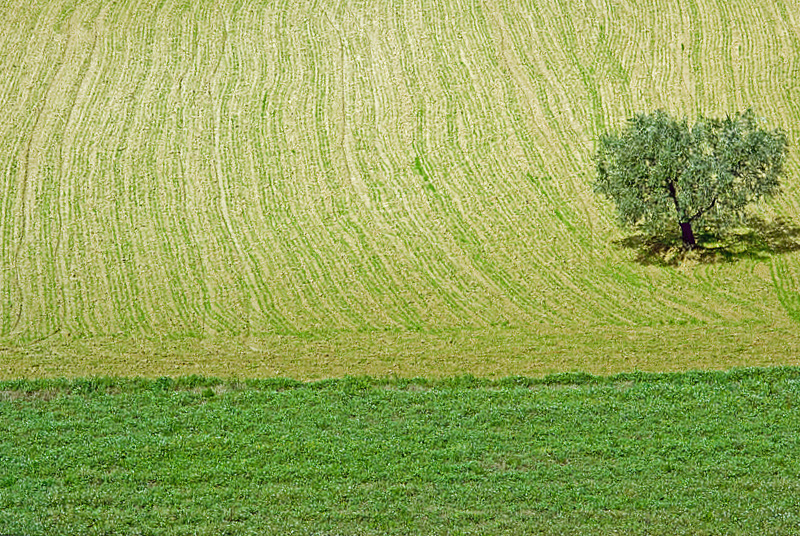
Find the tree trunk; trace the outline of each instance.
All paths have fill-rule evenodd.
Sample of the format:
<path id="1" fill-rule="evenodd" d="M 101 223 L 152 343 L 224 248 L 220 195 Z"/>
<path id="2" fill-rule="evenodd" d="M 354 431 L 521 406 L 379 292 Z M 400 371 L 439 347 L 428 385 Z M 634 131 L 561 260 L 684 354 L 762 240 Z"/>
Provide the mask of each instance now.
<path id="1" fill-rule="evenodd" d="M 680 224 L 684 246 L 687 249 L 693 249 L 696 245 L 695 239 L 691 225 L 691 222 L 682 222 Z"/>

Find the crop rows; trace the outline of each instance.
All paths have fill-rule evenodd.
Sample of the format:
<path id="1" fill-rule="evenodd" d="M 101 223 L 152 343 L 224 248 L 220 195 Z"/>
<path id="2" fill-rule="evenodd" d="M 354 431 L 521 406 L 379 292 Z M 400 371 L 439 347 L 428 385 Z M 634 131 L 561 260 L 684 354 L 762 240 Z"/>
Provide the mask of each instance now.
<path id="1" fill-rule="evenodd" d="M 794 247 L 775 260 L 761 256 L 729 264 L 680 267 L 636 264 L 631 251 L 618 247 L 609 207 L 598 204 L 589 189 L 595 138 L 637 111 L 663 107 L 680 114 L 722 114 L 752 106 L 797 139 L 800 112 L 800 18 L 793 2 L 577 2 L 573 0 L 470 2 L 460 0 L 248 2 L 39 1 L 9 3 L 0 13 L 7 21 L 0 35 L 0 67 L 7 77 L 0 91 L 0 337 L 6 340 L 120 334 L 153 336 L 470 328 L 498 325 L 650 325 L 699 322 L 790 321 L 799 313 L 792 286 L 800 280 L 800 257 Z M 767 212 L 798 220 L 798 157 L 792 154 L 786 194 Z"/>

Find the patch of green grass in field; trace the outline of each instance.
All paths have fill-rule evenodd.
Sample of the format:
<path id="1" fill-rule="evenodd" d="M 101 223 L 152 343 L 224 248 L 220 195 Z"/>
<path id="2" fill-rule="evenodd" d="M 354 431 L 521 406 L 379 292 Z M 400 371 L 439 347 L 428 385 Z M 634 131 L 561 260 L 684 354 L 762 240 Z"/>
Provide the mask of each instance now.
<path id="1" fill-rule="evenodd" d="M 0 383 L 0 460 L 0 533 L 25 534 L 331 534 L 790 534 L 800 530 L 800 369 L 796 368 L 739 369 L 725 373 L 633 374 L 604 377 L 568 373 L 537 380 L 519 377 L 493 381 L 465 377 L 436 380 L 386 380 L 351 378 L 308 384 L 287 380 L 233 382 L 196 377 L 150 380 L 43 380 Z"/>

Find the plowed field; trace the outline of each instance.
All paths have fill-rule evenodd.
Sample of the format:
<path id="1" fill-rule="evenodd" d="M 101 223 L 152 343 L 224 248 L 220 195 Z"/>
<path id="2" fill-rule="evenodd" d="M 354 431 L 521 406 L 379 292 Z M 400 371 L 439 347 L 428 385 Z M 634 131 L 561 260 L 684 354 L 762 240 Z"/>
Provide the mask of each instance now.
<path id="1" fill-rule="evenodd" d="M 715 2 L 526 0 L 194 1 L 8 0 L 0 9 L 0 275 L 0 377 L 102 374 L 288 375 L 303 378 L 348 374 L 541 374 L 565 369 L 607 373 L 638 368 L 656 370 L 800 363 L 800 152 L 800 3 L 780 0 Z M 739 244 L 676 260 L 650 255 L 614 226 L 612 210 L 590 192 L 596 138 L 637 112 L 663 108 L 677 115 L 724 115 L 751 107 L 787 132 L 792 145 L 784 194 L 760 210 L 761 226 Z"/>

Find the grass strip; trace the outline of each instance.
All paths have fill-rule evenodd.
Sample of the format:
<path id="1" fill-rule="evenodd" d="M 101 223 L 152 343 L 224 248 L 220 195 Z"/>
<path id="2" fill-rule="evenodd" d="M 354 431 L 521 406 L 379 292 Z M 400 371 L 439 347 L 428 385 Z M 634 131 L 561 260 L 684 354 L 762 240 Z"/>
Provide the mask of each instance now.
<path id="1" fill-rule="evenodd" d="M 604 377 L 573 373 L 536 378 L 479 379 L 468 376 L 435 380 L 354 378 L 305 383 L 286 379 L 236 381 L 199 377 L 140 379 L 23 380 L 0 382 L 0 533 L 23 534 L 352 534 L 788 534 L 800 531 L 800 436 L 800 367 L 669 374 L 635 373 Z"/>

